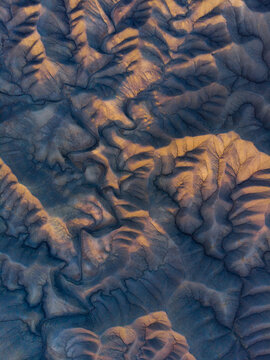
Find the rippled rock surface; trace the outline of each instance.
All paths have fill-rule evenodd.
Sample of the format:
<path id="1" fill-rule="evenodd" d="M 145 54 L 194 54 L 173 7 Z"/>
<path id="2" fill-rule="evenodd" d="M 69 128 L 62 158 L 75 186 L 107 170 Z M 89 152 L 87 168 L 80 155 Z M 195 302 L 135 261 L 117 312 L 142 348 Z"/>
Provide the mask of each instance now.
<path id="1" fill-rule="evenodd" d="M 270 360 L 270 47 L 270 2 L 264 0 L 0 0 L 0 359 L 16 360 Z"/>

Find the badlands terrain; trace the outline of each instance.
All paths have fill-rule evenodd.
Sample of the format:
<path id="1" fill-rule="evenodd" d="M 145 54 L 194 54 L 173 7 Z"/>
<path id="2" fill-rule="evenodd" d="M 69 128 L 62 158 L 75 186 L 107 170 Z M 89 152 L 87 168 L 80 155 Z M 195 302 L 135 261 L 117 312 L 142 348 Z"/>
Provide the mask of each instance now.
<path id="1" fill-rule="evenodd" d="M 0 0 L 0 360 L 270 360 L 270 0 Z"/>

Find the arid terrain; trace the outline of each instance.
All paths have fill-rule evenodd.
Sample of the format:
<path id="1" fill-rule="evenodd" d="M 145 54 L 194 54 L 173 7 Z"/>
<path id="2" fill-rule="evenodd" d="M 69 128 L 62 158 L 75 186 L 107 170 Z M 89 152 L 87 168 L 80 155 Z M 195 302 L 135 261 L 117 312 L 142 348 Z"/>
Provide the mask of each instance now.
<path id="1" fill-rule="evenodd" d="M 270 0 L 0 0 L 0 360 L 270 360 Z"/>

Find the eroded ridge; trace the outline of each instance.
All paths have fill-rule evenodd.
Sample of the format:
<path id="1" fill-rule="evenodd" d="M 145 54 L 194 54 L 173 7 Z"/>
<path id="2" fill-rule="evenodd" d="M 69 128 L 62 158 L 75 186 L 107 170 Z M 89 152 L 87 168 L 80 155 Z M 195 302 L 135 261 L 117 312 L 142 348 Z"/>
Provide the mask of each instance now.
<path id="1" fill-rule="evenodd" d="M 269 122 L 270 8 L 267 0 L 0 0 L 0 357 L 11 360 L 155 359 L 160 360 L 270 360 L 269 280 L 270 152 Z"/>
<path id="2" fill-rule="evenodd" d="M 185 338 L 171 329 L 171 324 L 165 312 L 156 312 L 139 318 L 130 325 L 123 327 L 116 327 L 106 330 L 100 337 L 88 330 L 79 328 L 62 330 L 56 339 L 48 339 L 48 344 L 47 351 L 52 359 L 64 359 L 68 358 L 75 359 L 85 356 L 90 359 L 108 359 L 113 360 L 122 358 L 124 353 L 126 359 L 132 359 L 139 358 L 143 360 L 151 359 L 170 360 L 196 360 L 188 351 L 188 346 Z"/>

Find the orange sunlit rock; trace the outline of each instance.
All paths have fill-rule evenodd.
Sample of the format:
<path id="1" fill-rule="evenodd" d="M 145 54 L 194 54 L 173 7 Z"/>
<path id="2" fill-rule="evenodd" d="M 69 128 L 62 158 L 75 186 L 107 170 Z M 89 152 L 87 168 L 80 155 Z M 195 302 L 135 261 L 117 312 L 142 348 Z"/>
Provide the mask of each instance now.
<path id="1" fill-rule="evenodd" d="M 270 52 L 270 6 L 267 0 L 1 0 L 0 5 L 0 325 L 0 359 L 17 360 L 83 360 L 270 360 L 270 312 L 270 99 L 269 84 Z"/>

